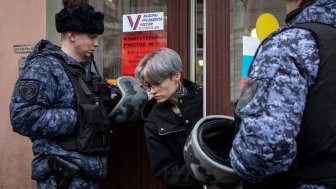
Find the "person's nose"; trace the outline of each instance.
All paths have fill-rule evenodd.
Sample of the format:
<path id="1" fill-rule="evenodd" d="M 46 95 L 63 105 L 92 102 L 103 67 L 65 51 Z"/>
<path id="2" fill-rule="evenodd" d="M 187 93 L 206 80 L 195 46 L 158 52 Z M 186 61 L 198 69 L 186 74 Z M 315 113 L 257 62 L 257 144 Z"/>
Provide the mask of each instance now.
<path id="1" fill-rule="evenodd" d="M 94 46 L 97 47 L 99 46 L 99 42 L 98 37 L 94 42 Z"/>
<path id="2" fill-rule="evenodd" d="M 150 93 L 153 94 L 157 93 L 157 89 L 155 87 L 151 87 L 150 89 Z"/>

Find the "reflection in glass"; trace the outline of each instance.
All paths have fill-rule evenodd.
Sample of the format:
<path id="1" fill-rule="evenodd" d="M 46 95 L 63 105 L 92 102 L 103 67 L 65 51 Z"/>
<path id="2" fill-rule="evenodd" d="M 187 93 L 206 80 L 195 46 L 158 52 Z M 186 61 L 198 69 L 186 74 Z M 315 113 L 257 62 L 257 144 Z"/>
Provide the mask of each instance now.
<path id="1" fill-rule="evenodd" d="M 200 85 L 203 85 L 203 33 L 204 25 L 203 19 L 204 15 L 203 12 L 204 7 L 203 0 L 197 0 L 196 9 L 196 57 L 194 65 L 195 67 L 195 82 Z"/>
<path id="2" fill-rule="evenodd" d="M 121 76 L 122 58 L 122 52 L 121 45 L 122 39 L 123 15 L 128 14 L 146 13 L 155 12 L 164 12 L 165 18 L 167 13 L 166 8 L 166 0 L 113 0 L 97 1 L 91 0 L 89 4 L 93 4 L 95 7 L 99 7 L 104 14 L 105 30 L 100 43 L 99 52 L 102 56 L 101 61 L 103 65 L 103 74 L 106 79 L 116 79 Z M 164 27 L 166 30 L 166 21 Z"/>
<path id="3" fill-rule="evenodd" d="M 234 101 L 239 97 L 242 87 L 242 69 L 243 45 L 243 36 L 256 36 L 255 28 L 256 22 L 259 16 L 263 13 L 270 13 L 276 17 L 279 22 L 280 26 L 284 26 L 285 10 L 285 1 L 281 0 L 230 0 L 230 76 L 231 100 Z"/>

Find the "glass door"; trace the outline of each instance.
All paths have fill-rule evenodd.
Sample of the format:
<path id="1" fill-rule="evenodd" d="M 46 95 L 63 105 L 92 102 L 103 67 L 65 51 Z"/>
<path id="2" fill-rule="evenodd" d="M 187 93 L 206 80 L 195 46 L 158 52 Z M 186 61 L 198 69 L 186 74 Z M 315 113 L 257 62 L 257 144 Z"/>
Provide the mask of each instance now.
<path id="1" fill-rule="evenodd" d="M 135 68 L 141 58 L 151 51 L 158 48 L 167 46 L 167 37 L 166 32 L 167 24 L 166 20 L 167 16 L 167 9 L 166 0 L 110 0 L 98 1 L 90 0 L 90 4 L 97 8 L 104 13 L 105 30 L 100 42 L 99 54 L 96 58 L 102 68 L 104 77 L 113 83 L 118 77 L 128 75 L 133 76 Z"/>
<path id="2" fill-rule="evenodd" d="M 231 95 L 231 100 L 234 101 L 239 97 L 241 89 L 246 81 L 249 67 L 253 58 L 254 53 L 260 42 L 256 32 L 256 23 L 258 19 L 263 15 L 267 14 L 275 18 L 278 22 L 280 26 L 283 26 L 286 13 L 285 12 L 285 1 L 281 0 L 230 0 L 230 73 Z"/>
<path id="3" fill-rule="evenodd" d="M 190 79 L 200 85 L 203 85 L 203 68 L 204 58 L 203 56 L 204 52 L 203 43 L 204 37 L 203 39 L 204 31 L 204 0 L 193 0 L 191 1 L 190 2 L 191 6 L 189 7 L 191 8 L 190 13 L 190 71 L 191 69 L 190 75 Z"/>

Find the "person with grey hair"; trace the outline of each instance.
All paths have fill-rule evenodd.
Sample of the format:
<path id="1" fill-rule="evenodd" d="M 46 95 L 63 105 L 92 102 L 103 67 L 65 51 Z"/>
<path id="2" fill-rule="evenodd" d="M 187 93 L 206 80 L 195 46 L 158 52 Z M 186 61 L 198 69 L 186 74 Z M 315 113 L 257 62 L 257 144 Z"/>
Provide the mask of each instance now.
<path id="1" fill-rule="evenodd" d="M 202 118 L 203 106 L 203 96 L 202 87 L 197 85 L 193 82 L 182 78 L 182 62 L 180 56 L 174 51 L 168 48 L 161 48 L 150 53 L 141 60 L 135 70 L 136 77 L 143 85 L 153 97 L 146 104 L 142 112 L 142 117 L 144 120 L 144 127 L 151 166 L 156 176 L 170 189 L 182 189 L 202 188 L 202 184 L 193 178 L 186 165 L 183 156 L 183 147 L 188 135 L 198 120 Z"/>

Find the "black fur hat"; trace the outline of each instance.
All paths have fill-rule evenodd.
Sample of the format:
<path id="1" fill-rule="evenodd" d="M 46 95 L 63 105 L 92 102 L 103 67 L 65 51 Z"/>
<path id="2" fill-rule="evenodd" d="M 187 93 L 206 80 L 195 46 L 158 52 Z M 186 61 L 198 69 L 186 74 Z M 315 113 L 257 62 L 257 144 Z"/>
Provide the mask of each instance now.
<path id="1" fill-rule="evenodd" d="M 66 31 L 83 32 L 93 34 L 102 34 L 104 31 L 104 21 L 103 23 L 104 15 L 100 12 L 96 12 L 93 7 L 88 4 L 84 3 L 80 4 L 74 4 L 66 5 L 60 12 L 55 15 L 56 29 L 59 33 L 68 32 Z"/>

